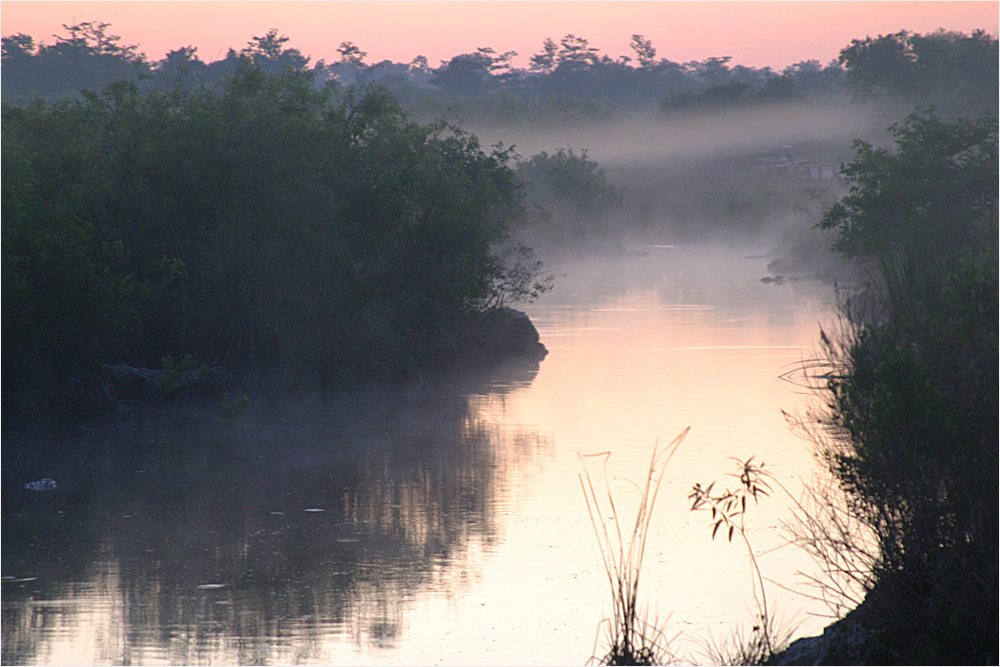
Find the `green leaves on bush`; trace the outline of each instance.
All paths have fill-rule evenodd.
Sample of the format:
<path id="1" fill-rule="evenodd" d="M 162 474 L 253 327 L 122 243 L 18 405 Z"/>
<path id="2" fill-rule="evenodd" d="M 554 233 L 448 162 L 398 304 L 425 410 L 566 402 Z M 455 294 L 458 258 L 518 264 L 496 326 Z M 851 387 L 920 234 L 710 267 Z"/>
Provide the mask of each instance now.
<path id="1" fill-rule="evenodd" d="M 153 366 L 167 354 L 217 359 L 231 367 L 282 361 L 339 372 L 405 372 L 411 365 L 446 363 L 447 337 L 459 321 L 493 305 L 527 299 L 546 286 L 526 249 L 512 250 L 507 224 L 521 212 L 522 184 L 511 168 L 510 148 L 483 149 L 475 137 L 443 122 L 423 126 L 410 122 L 396 101 L 382 90 L 357 90 L 338 97 L 332 88 L 316 89 L 310 73 L 290 71 L 271 76 L 248 62 L 219 86 L 146 91 L 122 81 L 80 100 L 3 107 L 3 248 L 4 368 L 16 394 L 102 361 Z"/>
<path id="2" fill-rule="evenodd" d="M 971 663 L 992 660 L 997 650 L 998 575 L 997 570 L 998 344 L 997 264 L 998 194 L 997 118 L 991 115 L 948 123 L 925 111 L 892 129 L 897 142 L 895 153 L 858 142 L 858 158 L 844 169 L 852 191 L 824 217 L 822 225 L 840 232 L 835 247 L 848 255 L 870 259 L 869 307 L 862 310 L 847 304 L 850 329 L 842 339 L 823 338 L 836 371 L 830 374 L 832 424 L 842 437 L 826 447 L 829 464 L 851 497 L 852 508 L 878 539 L 879 554 L 869 606 L 884 625 L 881 646 L 868 659 L 915 663 L 947 660 Z"/>

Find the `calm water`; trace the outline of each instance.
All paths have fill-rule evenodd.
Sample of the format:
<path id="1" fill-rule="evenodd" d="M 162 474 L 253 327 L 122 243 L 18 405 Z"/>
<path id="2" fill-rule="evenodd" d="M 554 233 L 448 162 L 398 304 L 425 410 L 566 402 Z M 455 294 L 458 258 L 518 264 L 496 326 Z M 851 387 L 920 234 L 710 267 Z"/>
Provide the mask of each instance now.
<path id="1" fill-rule="evenodd" d="M 720 639 L 749 617 L 752 595 L 748 559 L 737 544 L 711 539 L 707 515 L 691 514 L 686 496 L 694 482 L 725 481 L 736 457 L 761 459 L 794 494 L 817 468 L 807 444 L 790 433 L 781 411 L 799 409 L 810 398 L 780 376 L 814 353 L 820 323 L 831 319 L 831 288 L 805 283 L 762 285 L 766 260 L 746 259 L 747 251 L 646 247 L 649 256 L 557 265 L 558 288 L 528 309 L 551 353 L 537 368 L 510 369 L 501 376 L 389 394 L 258 394 L 240 419 L 225 419 L 216 405 L 70 429 L 40 428 L 3 434 L 3 663 L 8 664 L 581 664 L 590 657 L 599 621 L 609 613 L 608 587 L 580 486 L 578 452 L 612 451 L 608 472 L 623 515 L 638 496 L 627 480 L 642 480 L 656 439 L 668 441 L 689 425 L 692 429 L 667 469 L 647 551 L 641 584 L 651 613 L 666 617 L 676 652 L 695 662 L 707 637 Z M 789 516 L 788 499 L 777 496 L 750 510 L 751 536 L 766 577 L 794 588 L 797 570 L 814 571 L 808 557 L 782 545 L 779 522 Z M 772 584 L 768 598 L 807 635 L 822 629 L 824 607 Z M 28 492 L 22 485 L 47 476 L 58 482 L 55 491 Z"/>

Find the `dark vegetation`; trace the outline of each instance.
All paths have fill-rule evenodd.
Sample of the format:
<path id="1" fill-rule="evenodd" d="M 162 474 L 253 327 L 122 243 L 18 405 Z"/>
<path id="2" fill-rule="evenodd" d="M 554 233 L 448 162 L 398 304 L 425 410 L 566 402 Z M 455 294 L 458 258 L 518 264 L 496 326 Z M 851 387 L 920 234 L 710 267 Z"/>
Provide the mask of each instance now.
<path id="1" fill-rule="evenodd" d="M 602 656 L 598 654 L 597 646 L 600 638 L 595 642 L 595 650 L 589 662 L 610 665 L 643 665 L 666 664 L 674 660 L 664 628 L 658 619 L 649 620 L 646 609 L 639 606 L 639 584 L 647 539 L 657 498 L 666 467 L 690 429 L 685 429 L 668 445 L 661 449 L 658 442 L 654 447 L 644 486 L 636 486 L 640 492 L 635 521 L 630 534 L 626 523 L 623 539 L 623 521 L 616 507 L 607 468 L 610 451 L 589 455 L 578 454 L 584 469 L 579 478 L 609 583 L 613 605 L 612 617 L 601 623 L 607 627 Z M 604 484 L 599 495 L 584 458 L 601 458 Z"/>
<path id="2" fill-rule="evenodd" d="M 475 329 L 483 314 L 534 295 L 546 285 L 527 249 L 509 241 L 508 222 L 520 215 L 522 185 L 511 168 L 509 148 L 482 149 L 474 137 L 444 123 L 421 125 L 410 122 L 396 102 L 383 91 L 360 91 L 338 96 L 330 88 L 316 89 L 311 74 L 291 71 L 271 76 L 249 62 L 216 87 L 144 89 L 123 81 L 77 99 L 3 107 L 3 354 L 6 407 L 41 415 L 74 409 L 74 392 L 87 384 L 101 362 L 160 368 L 166 355 L 244 368 L 279 362 L 315 372 L 327 381 L 393 379 L 448 365 L 476 347 Z"/>
<path id="3" fill-rule="evenodd" d="M 579 36 L 547 41 L 526 70 L 512 67 L 512 55 L 484 47 L 432 67 L 419 55 L 410 63 L 365 63 L 366 53 L 345 41 L 337 63 L 312 64 L 273 30 L 215 63 L 205 63 L 187 46 L 154 63 L 98 23 L 84 23 L 48 46 L 22 34 L 3 37 L 3 358 L 5 419 L 90 413 L 101 363 L 153 367 L 170 387 L 182 373 L 278 363 L 309 371 L 329 383 L 418 376 L 484 350 L 479 332 L 512 324 L 499 307 L 534 296 L 547 286 L 533 257 L 511 235 L 557 246 L 599 239 L 622 214 L 688 239 L 707 234 L 706 225 L 755 233 L 779 210 L 836 237 L 834 248 L 853 263 L 866 284 L 842 303 L 842 329 L 822 336 L 831 370 L 821 391 L 828 405 L 809 420 L 821 452 L 847 497 L 849 514 L 875 537 L 875 554 L 838 542 L 836 564 L 864 587 L 864 604 L 833 627 L 805 660 L 847 663 L 992 663 L 998 653 L 997 504 L 997 39 L 984 33 L 897 34 L 854 40 L 834 63 L 803 62 L 779 72 L 730 65 L 727 57 L 680 64 L 659 57 L 648 39 L 633 36 L 634 59 L 611 60 Z M 604 124 L 638 113 L 667 125 L 722 112 L 732 114 L 853 104 L 890 131 L 888 138 L 860 140 L 840 175 L 847 190 L 791 182 L 753 158 L 743 169 L 702 162 L 641 180 L 649 192 L 624 191 L 586 151 L 565 147 L 520 160 L 511 148 L 483 149 L 475 137 L 438 118 L 444 115 L 514 128 Z M 624 544 L 607 542 L 602 521 L 599 533 L 617 606 L 606 663 L 669 658 L 662 633 L 635 613 L 639 567 Z M 779 645 L 758 631 L 745 659 L 764 660 Z M 849 151 L 833 144 L 815 147 L 821 161 L 840 162 Z M 733 499 L 708 494 L 701 501 L 717 510 Z M 867 568 L 847 573 L 851 547 Z M 761 597 L 762 628 L 771 623 Z M 741 516 L 722 527 L 741 530 Z"/>
<path id="4" fill-rule="evenodd" d="M 875 38 L 856 39 L 841 52 L 839 61 L 846 69 L 846 78 L 855 100 L 880 104 L 895 103 L 904 107 L 918 104 L 933 105 L 947 113 L 976 113 L 996 107 L 998 84 L 998 43 L 996 38 L 979 29 L 970 35 L 940 30 L 934 33 L 922 35 L 905 31 Z"/>
<path id="5" fill-rule="evenodd" d="M 903 32 L 853 41 L 833 62 L 803 61 L 778 71 L 735 64 L 725 55 L 681 63 L 660 56 L 651 41 L 638 34 L 631 36 L 632 55 L 613 59 L 578 35 L 546 40 L 525 68 L 514 66 L 514 53 L 485 47 L 444 60 L 436 68 L 419 54 L 410 63 L 368 62 L 368 53 L 349 41 L 336 48 L 337 60 L 313 62 L 273 29 L 213 62 L 202 61 L 193 47 L 180 47 L 155 62 L 111 32 L 109 24 L 94 21 L 65 27 L 68 34 L 46 45 L 23 33 L 3 37 L 3 101 L 23 106 L 39 96 L 49 101 L 96 91 L 112 81 L 127 79 L 141 90 L 166 90 L 219 86 L 248 62 L 271 76 L 289 72 L 309 73 L 313 88 L 379 87 L 389 92 L 413 120 L 430 124 L 441 118 L 460 119 L 462 126 L 524 148 L 525 137 L 552 136 L 571 127 L 587 133 L 537 141 L 521 173 L 534 186 L 520 233 L 539 248 L 609 244 L 625 236 L 669 234 L 677 240 L 745 241 L 793 226 L 797 242 L 839 192 L 834 175 L 839 163 L 850 159 L 849 141 L 828 126 L 863 109 L 868 119 L 849 131 L 879 143 L 885 127 L 920 104 L 934 104 L 943 117 L 978 114 L 997 105 L 997 39 L 979 30 L 970 35 L 942 30 L 924 35 Z M 653 130 L 656 118 L 663 132 L 706 139 L 676 151 L 669 149 L 652 162 L 627 157 L 613 164 L 597 144 L 601 132 L 638 120 L 630 141 Z M 786 168 L 804 163 L 824 166 L 823 181 L 806 181 Z M 567 202 L 567 192 L 586 197 Z M 801 130 L 803 118 L 813 123 Z M 567 180 L 555 184 L 557 173 Z"/>
<path id="6" fill-rule="evenodd" d="M 998 190 L 997 116 L 947 122 L 925 111 L 892 128 L 896 150 L 879 149 L 858 141 L 856 159 L 844 169 L 851 192 L 823 218 L 822 226 L 838 231 L 835 248 L 860 262 L 872 280 L 867 289 L 844 303 L 845 329 L 840 335 L 823 337 L 833 370 L 827 385 L 830 436 L 821 440 L 824 457 L 847 493 L 855 516 L 869 528 L 879 547 L 865 602 L 848 625 L 854 637 L 829 651 L 831 662 L 915 664 L 949 663 L 980 664 L 995 661 L 998 649 L 997 506 L 998 472 L 998 284 L 997 280 Z"/>
<path id="7" fill-rule="evenodd" d="M 602 236 L 609 223 L 609 217 L 624 207 L 624 189 L 609 182 L 603 168 L 589 157 L 586 150 L 577 154 L 569 147 L 559 149 L 553 154 L 544 151 L 518 164 L 517 173 L 528 187 L 528 202 L 532 206 L 531 215 L 526 218 L 524 232 L 535 243 L 550 247 L 579 245 L 592 238 Z"/>
<path id="8" fill-rule="evenodd" d="M 271 75 L 286 71 L 312 72 L 314 86 L 376 84 L 388 90 L 419 120 L 435 119 L 444 113 L 470 121 L 488 121 L 518 127 L 558 127 L 573 123 L 605 123 L 633 113 L 661 113 L 663 117 L 792 102 L 847 104 L 850 99 L 882 110 L 930 103 L 945 111 L 978 112 L 995 106 L 997 95 L 997 39 L 979 30 L 970 35 L 942 30 L 924 35 L 905 32 L 853 41 L 834 62 L 803 61 L 780 70 L 733 65 L 727 56 L 680 63 L 659 56 L 652 42 L 637 33 L 630 44 L 635 57 L 602 55 L 586 38 L 568 34 L 558 42 L 548 38 L 524 69 L 513 66 L 515 52 L 483 47 L 432 66 L 423 55 L 408 63 L 366 62 L 367 54 L 351 42 L 341 43 L 337 62 L 316 61 L 285 45 L 290 40 L 273 29 L 252 39 L 242 50 L 230 49 L 224 59 L 212 62 L 201 61 L 195 47 L 180 47 L 157 61 L 149 61 L 136 45 L 121 44 L 121 37 L 111 33 L 109 24 L 94 21 L 65 27 L 68 34 L 46 45 L 23 33 L 3 37 L 3 100 L 20 104 L 39 96 L 47 98 L 78 95 L 81 90 L 97 90 L 114 81 L 124 79 L 150 88 L 170 88 L 179 83 L 188 87 L 223 81 L 249 60 Z"/>

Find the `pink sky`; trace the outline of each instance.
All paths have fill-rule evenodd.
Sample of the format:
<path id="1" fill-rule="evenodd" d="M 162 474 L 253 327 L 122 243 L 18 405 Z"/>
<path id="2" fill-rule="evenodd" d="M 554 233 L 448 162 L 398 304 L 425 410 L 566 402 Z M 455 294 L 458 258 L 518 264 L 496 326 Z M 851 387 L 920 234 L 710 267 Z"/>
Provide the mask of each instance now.
<path id="1" fill-rule="evenodd" d="M 767 2 L 745 1 L 656 2 L 578 1 L 550 2 L 489 1 L 442 2 L 404 1 L 330 2 L 293 0 L 250 2 L 40 1 L 0 1 L 0 28 L 3 34 L 25 33 L 44 43 L 53 43 L 53 35 L 66 35 L 61 25 L 90 21 L 106 21 L 125 44 L 137 44 L 150 60 L 160 59 L 167 51 L 189 45 L 198 47 L 198 56 L 207 61 L 223 58 L 228 47 L 243 48 L 253 35 L 263 35 L 272 27 L 291 38 L 288 44 L 317 60 L 335 61 L 339 43 L 350 40 L 369 54 L 368 61 L 409 62 L 415 55 L 424 54 L 435 67 L 440 60 L 484 46 L 519 52 L 515 63 L 524 67 L 529 56 L 539 52 L 546 36 L 558 40 L 571 32 L 610 56 L 633 55 L 629 47 L 630 35 L 640 33 L 651 39 L 660 56 L 679 62 L 731 55 L 735 64 L 778 69 L 810 58 L 829 63 L 851 39 L 906 30 L 923 33 L 942 28 L 969 33 L 977 27 L 997 36 L 999 2 L 850 2 Z"/>

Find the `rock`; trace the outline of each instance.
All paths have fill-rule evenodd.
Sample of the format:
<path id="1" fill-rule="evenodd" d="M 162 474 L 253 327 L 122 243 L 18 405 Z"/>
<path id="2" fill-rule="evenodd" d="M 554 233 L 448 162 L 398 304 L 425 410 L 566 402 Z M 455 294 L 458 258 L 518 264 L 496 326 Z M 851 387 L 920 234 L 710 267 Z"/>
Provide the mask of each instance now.
<path id="1" fill-rule="evenodd" d="M 50 478 L 43 478 L 43 479 L 25 484 L 25 488 L 32 491 L 48 491 L 55 490 L 57 487 L 56 482 Z"/>
<path id="2" fill-rule="evenodd" d="M 796 640 L 783 651 L 773 656 L 766 664 L 777 665 L 855 665 L 878 664 L 912 664 L 904 658 L 896 642 L 900 641 L 900 635 L 887 628 L 879 596 L 870 592 L 864 601 L 841 619 L 826 627 L 822 635 Z"/>
<path id="3" fill-rule="evenodd" d="M 548 351 L 540 341 L 539 333 L 526 313 L 505 307 L 503 307 L 489 312 L 481 322 L 475 336 L 480 355 L 484 360 L 494 363 L 513 358 L 539 361 L 547 355 Z"/>
<path id="4" fill-rule="evenodd" d="M 229 374 L 214 366 L 205 366 L 200 368 L 181 371 L 169 371 L 130 366 L 123 364 L 102 364 L 100 368 L 100 376 L 113 399 L 117 401 L 126 400 L 152 401 L 181 396 L 207 395 L 221 392 L 232 386 L 232 379 Z"/>

